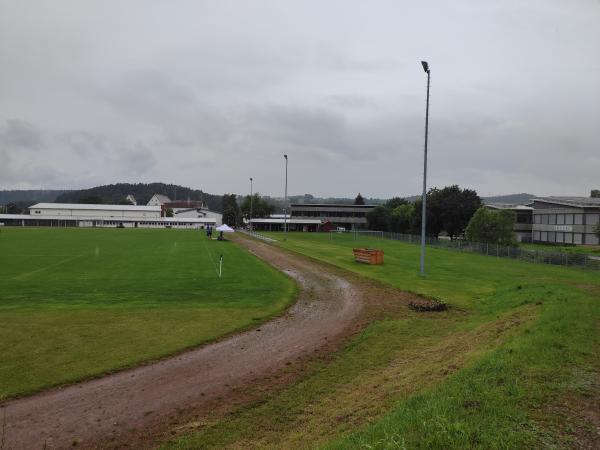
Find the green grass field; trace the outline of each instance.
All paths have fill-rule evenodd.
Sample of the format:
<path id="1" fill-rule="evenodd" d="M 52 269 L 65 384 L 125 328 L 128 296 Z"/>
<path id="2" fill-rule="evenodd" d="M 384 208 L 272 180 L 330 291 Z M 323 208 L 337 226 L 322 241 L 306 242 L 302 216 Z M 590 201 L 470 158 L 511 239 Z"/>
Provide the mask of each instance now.
<path id="1" fill-rule="evenodd" d="M 231 242 L 208 241 L 203 233 L 186 230 L 70 229 L 35 229 L 5 228 L 0 231 L 0 372 L 0 398 L 28 393 L 54 385 L 70 382 L 168 355 L 254 324 L 282 311 L 293 299 L 297 288 L 292 281 Z M 224 260 L 222 279 L 217 276 L 218 258 L 222 253 Z"/>
<path id="2" fill-rule="evenodd" d="M 278 245 L 404 290 L 442 299 L 451 305 L 445 313 L 417 313 L 404 308 L 383 310 L 371 324 L 331 361 L 314 363 L 300 381 L 263 401 L 241 409 L 164 445 L 165 448 L 317 448 L 337 449 L 454 448 L 567 448 L 580 445 L 589 448 L 599 425 L 591 422 L 600 394 L 598 383 L 600 360 L 600 275 L 596 272 L 536 264 L 432 248 L 427 249 L 427 277 L 419 277 L 419 246 L 399 242 L 364 238 L 354 241 L 351 236 L 290 233 L 287 241 Z M 354 263 L 351 250 L 355 245 L 385 249 L 385 265 L 371 266 Z M 282 234 L 272 233 L 272 237 L 280 239 Z"/>

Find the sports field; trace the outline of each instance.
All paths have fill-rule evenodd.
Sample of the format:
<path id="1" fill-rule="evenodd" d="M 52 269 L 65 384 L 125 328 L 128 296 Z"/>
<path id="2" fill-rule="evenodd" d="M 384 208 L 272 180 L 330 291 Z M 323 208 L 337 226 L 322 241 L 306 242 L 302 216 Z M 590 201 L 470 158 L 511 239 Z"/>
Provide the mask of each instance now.
<path id="1" fill-rule="evenodd" d="M 292 281 L 231 242 L 209 241 L 203 232 L 187 230 L 73 229 L 38 229 L 4 228 L 0 234 L 0 398 L 23 394 L 61 383 L 71 382 L 167 355 L 257 323 L 283 310 L 293 299 L 296 289 Z M 222 278 L 217 277 L 220 254 L 224 260 Z"/>
<path id="2" fill-rule="evenodd" d="M 418 313 L 381 302 L 382 306 L 369 326 L 330 361 L 314 363 L 308 374 L 294 385 L 256 405 L 248 407 L 166 444 L 165 448 L 275 447 L 280 448 L 362 448 L 379 449 L 412 448 L 598 448 L 600 389 L 600 278 L 596 272 L 527 263 L 441 249 L 427 249 L 427 277 L 419 277 L 419 246 L 398 242 L 337 234 L 289 233 L 288 240 L 277 245 L 404 290 L 443 299 L 451 308 L 444 313 Z M 371 266 L 354 263 L 351 248 L 359 245 L 385 249 L 385 265 Z M 271 237 L 281 240 L 281 233 L 270 233 Z"/>

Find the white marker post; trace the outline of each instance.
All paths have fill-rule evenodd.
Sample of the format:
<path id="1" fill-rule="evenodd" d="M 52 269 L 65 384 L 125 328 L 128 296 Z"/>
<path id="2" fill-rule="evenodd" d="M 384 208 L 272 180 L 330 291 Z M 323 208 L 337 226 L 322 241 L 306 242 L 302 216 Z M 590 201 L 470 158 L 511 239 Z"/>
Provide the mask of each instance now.
<path id="1" fill-rule="evenodd" d="M 222 269 L 223 255 L 220 255 L 219 272 L 219 278 L 221 278 L 222 273 Z"/>

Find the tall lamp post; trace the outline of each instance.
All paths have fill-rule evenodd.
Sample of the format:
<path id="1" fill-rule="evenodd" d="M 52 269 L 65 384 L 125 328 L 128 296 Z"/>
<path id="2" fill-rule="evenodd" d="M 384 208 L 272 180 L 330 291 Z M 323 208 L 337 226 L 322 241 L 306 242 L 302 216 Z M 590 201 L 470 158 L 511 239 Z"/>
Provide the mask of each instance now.
<path id="1" fill-rule="evenodd" d="M 422 66 L 427 75 L 427 90 L 426 109 L 425 132 L 424 157 L 423 183 L 422 202 L 422 216 L 421 239 L 421 246 L 420 269 L 421 276 L 425 276 L 425 251 L 426 229 L 426 191 L 427 165 L 428 133 L 429 98 L 430 84 L 430 71 L 428 62 L 424 61 L 421 61 Z"/>
<path id="2" fill-rule="evenodd" d="M 252 182 L 253 184 L 253 179 L 254 178 L 250 177 L 250 216 L 249 225 L 250 231 L 253 231 L 252 223 L 253 213 L 253 189 Z"/>
<path id="3" fill-rule="evenodd" d="M 285 165 L 285 184 L 284 205 L 284 241 L 287 240 L 287 195 L 288 173 L 288 155 L 284 153 Z"/>

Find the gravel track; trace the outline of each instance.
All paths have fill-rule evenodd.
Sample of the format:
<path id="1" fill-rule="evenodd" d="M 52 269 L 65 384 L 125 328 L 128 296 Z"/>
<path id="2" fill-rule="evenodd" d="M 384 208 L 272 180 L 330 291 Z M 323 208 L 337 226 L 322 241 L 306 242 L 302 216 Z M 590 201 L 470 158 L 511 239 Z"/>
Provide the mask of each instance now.
<path id="1" fill-rule="evenodd" d="M 302 286 L 298 299 L 284 314 L 256 328 L 157 362 L 92 380 L 6 402 L 0 406 L 0 422 L 6 414 L 4 449 L 51 449 L 79 447 L 94 448 L 120 447 L 145 448 L 156 442 L 156 437 L 172 426 L 171 418 L 182 410 L 209 410 L 217 403 L 222 406 L 239 404 L 238 391 L 279 371 L 294 360 L 313 353 L 338 340 L 356 323 L 363 304 L 364 288 L 326 266 L 268 244 L 237 235 L 235 241 L 296 280 Z"/>

